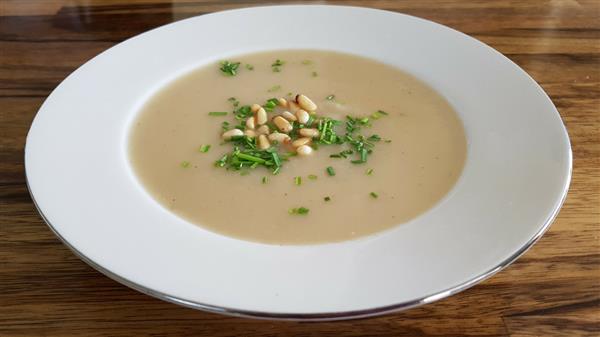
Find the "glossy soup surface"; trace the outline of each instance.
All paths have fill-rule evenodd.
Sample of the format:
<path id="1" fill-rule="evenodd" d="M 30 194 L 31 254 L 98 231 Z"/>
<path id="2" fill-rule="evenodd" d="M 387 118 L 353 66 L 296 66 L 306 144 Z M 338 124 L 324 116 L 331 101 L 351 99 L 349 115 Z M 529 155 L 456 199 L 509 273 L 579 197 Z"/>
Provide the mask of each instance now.
<path id="1" fill-rule="evenodd" d="M 406 222 L 431 208 L 453 187 L 463 169 L 466 153 L 466 140 L 462 125 L 454 110 L 442 96 L 416 78 L 393 67 L 371 60 L 351 55 L 324 51 L 298 50 L 266 52 L 235 57 L 230 60 L 241 62 L 237 76 L 225 76 L 219 69 L 219 63 L 202 67 L 170 83 L 159 91 L 144 105 L 132 127 L 130 138 L 130 158 L 134 171 L 145 188 L 160 204 L 183 218 L 204 228 L 226 235 L 242 239 L 277 244 L 299 244 L 341 241 L 378 232 Z M 369 127 L 362 128 L 361 133 L 366 136 L 377 134 L 383 139 L 376 143 L 365 164 L 351 164 L 356 155 L 348 159 L 328 157 L 345 149 L 346 145 L 320 146 L 308 157 L 291 157 L 276 176 L 262 166 L 244 173 L 214 166 L 214 162 L 233 149 L 230 143 L 223 144 L 221 122 L 227 121 L 233 125 L 238 124 L 231 112 L 233 108 L 228 98 L 235 97 L 241 105 L 260 104 L 273 97 L 291 98 L 287 93 L 303 93 L 318 105 L 317 114 L 345 121 L 346 116 L 366 117 L 380 109 L 389 114 L 375 120 L 371 118 Z M 290 214 L 289 209 L 304 207 L 309 210 L 308 214 Z M 277 58 L 284 61 L 278 72 L 273 71 L 272 65 Z M 227 116 L 209 116 L 210 111 L 228 111 Z M 329 176 L 325 170 L 329 165 L 335 169 L 335 176 Z M 203 145 L 211 145 L 210 151 L 204 153 L 197 150 Z M 302 183 L 298 186 L 294 177 L 301 177 Z M 269 117 L 276 115 L 282 110 L 278 108 Z M 346 132 L 341 124 L 337 133 Z M 245 64 L 253 65 L 253 70 L 246 69 Z"/>

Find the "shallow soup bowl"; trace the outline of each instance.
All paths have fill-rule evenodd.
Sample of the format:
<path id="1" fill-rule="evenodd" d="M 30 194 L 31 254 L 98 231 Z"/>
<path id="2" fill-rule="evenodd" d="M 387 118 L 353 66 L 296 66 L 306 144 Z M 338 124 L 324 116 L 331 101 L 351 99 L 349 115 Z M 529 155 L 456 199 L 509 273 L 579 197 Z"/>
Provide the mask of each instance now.
<path id="1" fill-rule="evenodd" d="M 567 193 L 571 172 L 571 151 L 568 136 L 557 110 L 539 85 L 513 62 L 483 43 L 442 25 L 406 15 L 371 9 L 335 6 L 278 6 L 233 10 L 191 18 L 149 31 L 110 48 L 76 70 L 54 90 L 37 113 L 28 135 L 25 153 L 27 182 L 40 213 L 54 233 L 83 260 L 106 275 L 141 292 L 188 307 L 233 315 L 275 319 L 330 320 L 371 316 L 421 305 L 455 294 L 495 274 L 525 252 L 547 230 L 559 210 Z M 157 90 L 190 71 L 240 54 L 281 49 L 314 49 L 338 51 L 375 59 L 411 74 L 439 92 L 459 114 L 467 137 L 467 157 L 463 171 L 454 188 L 434 207 L 411 221 L 382 232 L 346 242 L 306 245 L 273 245 L 240 240 L 215 233 L 182 219 L 157 203 L 143 188 L 129 164 L 127 147 L 131 124 L 142 106 Z"/>

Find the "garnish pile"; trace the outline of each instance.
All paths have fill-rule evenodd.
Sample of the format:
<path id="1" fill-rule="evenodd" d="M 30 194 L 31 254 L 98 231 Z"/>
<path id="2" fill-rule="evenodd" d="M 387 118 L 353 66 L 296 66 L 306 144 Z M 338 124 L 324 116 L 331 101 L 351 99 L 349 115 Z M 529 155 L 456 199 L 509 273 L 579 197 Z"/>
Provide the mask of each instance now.
<path id="1" fill-rule="evenodd" d="M 322 146 L 332 146 L 339 147 L 340 151 L 329 156 L 333 158 L 349 159 L 352 164 L 365 164 L 375 145 L 383 139 L 377 134 L 364 135 L 362 131 L 371 126 L 371 122 L 388 114 L 381 110 L 368 117 L 358 117 L 347 116 L 344 121 L 317 114 L 317 105 L 305 95 L 299 94 L 292 100 L 281 98 L 271 98 L 263 104 L 242 105 L 234 98 L 228 99 L 233 105 L 234 124 L 227 122 L 222 123 L 222 139 L 232 145 L 232 150 L 222 155 L 215 165 L 231 170 L 244 172 L 259 167 L 267 168 L 274 174 L 279 173 L 285 162 L 294 156 L 310 156 L 314 150 L 318 150 Z M 208 112 L 213 116 L 226 116 L 228 112 Z M 331 165 L 326 170 L 330 176 L 336 175 Z"/>
<path id="2" fill-rule="evenodd" d="M 231 144 L 231 150 L 223 154 L 215 161 L 215 166 L 238 172 L 244 176 L 252 170 L 261 167 L 268 169 L 274 175 L 278 174 L 292 156 L 307 157 L 320 148 L 325 146 L 339 148 L 330 157 L 334 159 L 348 159 L 351 164 L 365 164 L 372 153 L 375 145 L 383 139 L 377 134 L 366 135 L 366 130 L 377 120 L 387 115 L 385 111 L 379 110 L 366 117 L 346 116 L 345 120 L 338 120 L 318 113 L 316 104 L 308 97 L 302 94 L 293 95 L 288 92 L 288 98 L 272 98 L 261 104 L 243 105 L 234 97 L 227 99 L 232 105 L 233 121 L 225 121 L 221 122 L 223 144 Z M 241 62 L 222 61 L 219 69 L 226 76 L 236 76 L 240 69 Z M 270 66 L 274 73 L 281 72 L 285 62 L 278 59 Z M 306 215 L 310 211 L 306 208 L 300 207 L 289 210 L 289 214 Z M 224 117 L 230 115 L 230 111 L 210 111 L 209 116 Z M 337 175 L 332 165 L 323 169 L 330 178 Z M 203 153 L 209 152 L 210 145 L 203 145 L 197 150 Z M 295 185 L 302 185 L 302 177 L 294 177 Z M 279 91 L 282 86 L 273 86 L 268 92 Z M 335 101 L 335 95 L 326 96 L 326 101 Z M 246 63 L 245 68 L 251 71 L 255 67 Z M 268 183 L 268 177 L 262 176 L 262 184 Z M 311 65 L 312 61 L 304 60 L 302 65 Z M 325 196 L 323 201 L 330 202 L 332 197 Z M 374 172 L 370 167 L 365 174 L 370 175 Z M 370 196 L 375 199 L 379 196 L 371 191 Z M 315 174 L 307 177 L 312 180 L 317 179 Z M 190 162 L 184 162 L 181 167 L 188 167 Z M 316 72 L 311 76 L 316 77 Z"/>

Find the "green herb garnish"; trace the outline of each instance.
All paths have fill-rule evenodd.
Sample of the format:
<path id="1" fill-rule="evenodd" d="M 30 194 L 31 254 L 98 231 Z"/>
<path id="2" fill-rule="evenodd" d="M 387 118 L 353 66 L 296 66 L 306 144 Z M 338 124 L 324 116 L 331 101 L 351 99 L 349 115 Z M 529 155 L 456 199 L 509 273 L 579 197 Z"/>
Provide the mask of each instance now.
<path id="1" fill-rule="evenodd" d="M 372 168 L 370 168 L 366 170 L 366 174 L 368 175 L 372 175 L 374 171 Z"/>
<path id="2" fill-rule="evenodd" d="M 330 155 L 331 158 L 347 158 L 349 154 L 350 155 L 354 153 L 354 151 L 350 149 L 339 152 L 340 153 Z"/>
<path id="3" fill-rule="evenodd" d="M 238 106 L 240 102 L 234 97 L 230 97 L 229 99 L 228 97 L 228 101 L 232 104 L 234 108 Z"/>
<path id="4" fill-rule="evenodd" d="M 235 62 L 233 63 L 229 61 L 225 60 L 220 63 L 221 65 L 220 69 L 223 74 L 227 76 L 235 76 L 240 65 L 240 62 Z"/>
<path id="5" fill-rule="evenodd" d="M 182 161 L 180 165 L 183 168 L 189 168 L 191 164 L 189 161 Z"/>
<path id="6" fill-rule="evenodd" d="M 262 184 L 266 184 L 268 181 L 268 177 L 264 176 L 263 176 L 261 180 L 262 182 Z"/>
<path id="7" fill-rule="evenodd" d="M 370 192 L 370 196 L 375 199 L 378 198 L 378 194 L 374 192 Z"/>
<path id="8" fill-rule="evenodd" d="M 316 180 L 318 178 L 317 175 L 311 174 L 307 176 L 309 177 L 308 178 L 311 180 Z"/>
<path id="9" fill-rule="evenodd" d="M 302 183 L 302 178 L 300 176 L 296 176 L 294 179 L 294 181 L 295 185 L 300 186 Z"/>
<path id="10" fill-rule="evenodd" d="M 277 174 L 280 170 L 283 161 L 287 160 L 287 158 L 281 158 L 274 148 L 263 150 L 258 149 L 256 143 L 256 139 L 243 136 L 237 136 L 228 141 L 234 144 L 233 151 L 225 155 L 215 163 L 216 166 L 221 167 L 225 167 L 231 170 L 241 170 L 246 168 L 253 169 L 259 166 L 262 166 L 272 170 L 272 174 Z"/>
<path id="11" fill-rule="evenodd" d="M 276 98 L 272 98 L 267 100 L 263 107 L 267 112 L 272 112 L 274 108 L 278 105 L 278 99 Z"/>
<path id="12" fill-rule="evenodd" d="M 320 143 L 329 145 L 334 144 L 341 144 L 344 142 L 342 137 L 337 134 L 334 127 L 338 125 L 342 122 L 329 118 L 324 118 L 319 120 L 317 124 L 317 130 L 319 131 L 319 135 L 318 142 L 314 143 Z"/>
<path id="13" fill-rule="evenodd" d="M 245 64 L 245 68 L 251 71 L 254 70 L 254 66 L 250 64 Z"/>
<path id="14" fill-rule="evenodd" d="M 289 214 L 296 215 L 305 215 L 309 213 L 309 209 L 304 207 L 301 207 L 297 208 L 293 208 L 289 210 L 288 211 Z"/>
<path id="15" fill-rule="evenodd" d="M 326 168 L 326 170 L 329 176 L 335 176 L 335 169 L 334 171 L 333 167 L 330 166 Z"/>
<path id="16" fill-rule="evenodd" d="M 273 72 L 279 72 L 281 71 L 281 67 L 286 63 L 278 58 L 276 61 L 272 63 L 271 67 Z"/>
<path id="17" fill-rule="evenodd" d="M 267 90 L 267 92 L 273 92 L 277 91 L 281 89 L 281 85 L 276 85 L 272 87 Z"/>
<path id="18" fill-rule="evenodd" d="M 378 119 L 386 115 L 388 115 L 388 113 L 382 110 L 379 110 L 371 114 L 371 118 L 376 119 Z"/>
<path id="19" fill-rule="evenodd" d="M 229 130 L 229 127 L 230 123 L 226 121 L 224 121 L 221 123 L 221 127 L 223 131 L 225 131 Z"/>
<path id="20" fill-rule="evenodd" d="M 213 116 L 225 116 L 229 113 L 228 112 L 220 111 L 211 111 L 213 112 L 209 112 L 208 115 Z"/>
<path id="21" fill-rule="evenodd" d="M 325 198 L 324 196 L 324 201 L 327 202 L 328 202 L 332 199 L 328 196 L 326 196 Z"/>
<path id="22" fill-rule="evenodd" d="M 211 146 L 212 145 L 207 144 L 206 145 L 202 145 L 199 149 L 199 152 L 204 153 L 208 152 L 210 150 Z"/>
<path id="23" fill-rule="evenodd" d="M 215 166 L 218 167 L 223 167 L 227 164 L 228 156 L 229 155 L 223 155 L 220 159 L 215 162 Z"/>
<path id="24" fill-rule="evenodd" d="M 235 117 L 237 120 L 244 121 L 249 117 L 252 115 L 251 107 L 249 105 L 245 105 L 236 109 L 234 112 Z"/>
<path id="25" fill-rule="evenodd" d="M 377 142 L 381 140 L 381 137 L 379 135 L 375 134 L 371 135 L 371 136 L 367 138 L 367 140 L 373 142 Z"/>

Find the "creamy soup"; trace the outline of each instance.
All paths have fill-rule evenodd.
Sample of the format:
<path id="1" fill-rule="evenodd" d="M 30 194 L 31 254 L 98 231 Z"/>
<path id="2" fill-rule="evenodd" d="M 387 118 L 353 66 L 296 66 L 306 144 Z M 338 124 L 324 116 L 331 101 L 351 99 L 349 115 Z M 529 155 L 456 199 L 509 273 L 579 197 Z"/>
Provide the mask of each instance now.
<path id="1" fill-rule="evenodd" d="M 462 125 L 456 113 L 443 97 L 418 79 L 393 67 L 365 58 L 334 52 L 307 50 L 273 51 L 240 56 L 195 70 L 166 85 L 145 104 L 133 124 L 130 139 L 130 159 L 134 170 L 144 187 L 163 206 L 190 222 L 219 233 L 241 239 L 276 244 L 300 244 L 342 241 L 378 232 L 402 224 L 428 210 L 443 198 L 456 182 L 462 170 L 466 154 L 466 140 Z M 285 112 L 293 131 L 289 131 L 281 120 L 275 125 L 273 118 Z M 300 149 L 290 143 L 298 138 L 307 143 Z M 296 120 L 307 116 L 297 110 L 308 111 L 309 120 Z M 266 125 L 259 130 L 265 111 Z M 292 136 L 290 142 L 280 127 Z M 261 143 L 256 135 L 266 133 Z M 270 159 L 274 151 L 279 160 Z"/>

